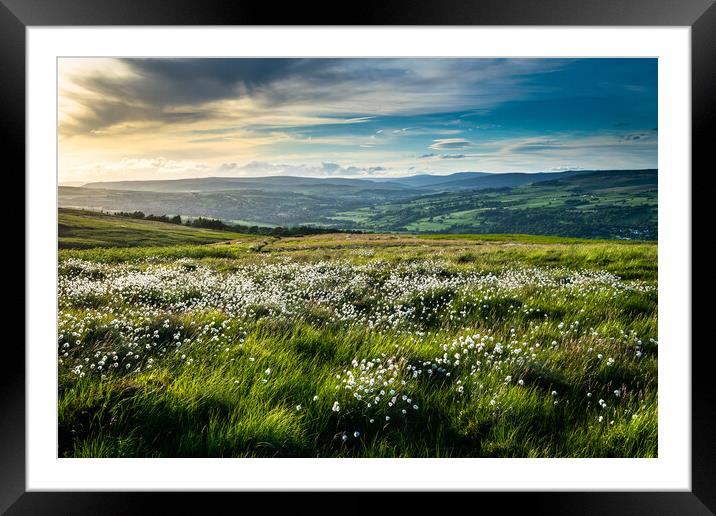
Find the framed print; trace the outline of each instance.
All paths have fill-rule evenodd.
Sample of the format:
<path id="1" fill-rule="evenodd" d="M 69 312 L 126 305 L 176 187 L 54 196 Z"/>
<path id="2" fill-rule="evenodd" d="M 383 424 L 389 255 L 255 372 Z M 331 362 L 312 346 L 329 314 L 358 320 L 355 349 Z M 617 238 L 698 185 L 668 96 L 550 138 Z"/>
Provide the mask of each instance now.
<path id="1" fill-rule="evenodd" d="M 175 505 L 175 491 L 225 492 L 225 498 L 261 491 L 464 491 L 483 497 L 515 496 L 538 512 L 635 513 L 711 514 L 714 509 L 713 395 L 708 382 L 709 349 L 692 336 L 692 177 L 706 162 L 706 130 L 713 114 L 715 9 L 712 2 L 561 2 L 454 3 L 438 8 L 389 2 L 359 10 L 349 24 L 296 11 L 266 12 L 254 5 L 219 6 L 153 2 L 144 5 L 2 0 L 3 132 L 16 168 L 26 170 L 26 343 L 4 376 L 3 509 L 13 514 L 66 512 L 79 505 L 89 512 L 126 513 L 144 505 L 148 490 L 162 492 L 162 504 Z"/>

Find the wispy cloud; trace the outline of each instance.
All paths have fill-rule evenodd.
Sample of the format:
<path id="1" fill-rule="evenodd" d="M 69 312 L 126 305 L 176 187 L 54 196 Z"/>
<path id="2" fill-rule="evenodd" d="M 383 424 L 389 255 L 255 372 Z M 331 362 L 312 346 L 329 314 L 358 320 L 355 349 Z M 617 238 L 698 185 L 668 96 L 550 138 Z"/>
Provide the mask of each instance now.
<path id="1" fill-rule="evenodd" d="M 447 150 L 464 149 L 472 146 L 472 142 L 469 141 L 463 138 L 451 138 L 449 139 L 436 139 L 429 147 L 430 149 L 439 150 Z"/>
<path id="2" fill-rule="evenodd" d="M 564 63 L 558 60 L 426 59 L 122 59 L 115 62 L 124 72 L 110 76 L 90 70 L 75 71 L 63 81 L 72 84 L 73 88 L 64 88 L 61 95 L 79 91 L 86 93 L 79 101 L 80 108 L 62 117 L 62 130 L 66 135 L 98 130 L 128 121 L 154 121 L 160 124 L 205 120 L 225 116 L 227 106 L 238 111 L 239 119 L 244 112 L 260 110 L 269 113 L 287 108 L 300 115 L 331 116 L 357 114 L 344 119 L 344 123 L 364 122 L 378 116 L 393 114 L 413 114 L 491 106 L 528 94 L 530 88 L 524 84 L 533 72 L 559 68 Z M 461 81 L 446 81 L 445 77 L 461 76 Z"/>
<path id="3" fill-rule="evenodd" d="M 424 154 L 418 157 L 421 159 L 464 159 L 473 155 L 461 154 L 444 154 L 440 155 L 433 153 Z"/>
<path id="4" fill-rule="evenodd" d="M 105 161 L 86 165 L 81 168 L 83 172 L 92 173 L 95 181 L 114 180 L 118 178 L 131 179 L 176 179 L 196 177 L 250 177 L 272 175 L 279 175 L 313 177 L 355 177 L 376 175 L 389 170 L 382 166 L 345 166 L 331 162 L 323 162 L 317 165 L 307 165 L 283 164 L 255 161 L 244 163 L 228 162 L 213 166 L 207 163 L 188 161 L 178 161 L 160 157 L 152 159 L 135 159 L 127 158 L 116 161 Z"/>
<path id="5" fill-rule="evenodd" d="M 367 174 L 394 175 L 419 170 L 436 174 L 459 170 L 541 170 L 573 165 L 588 168 L 656 164 L 656 60 L 644 59 L 451 59 L 436 58 L 314 59 L 60 59 L 59 167 L 62 180 L 121 179 L 126 174 L 136 178 L 221 171 L 221 164 L 240 163 L 230 173 L 275 173 L 271 166 L 243 169 L 248 163 L 277 164 L 289 173 L 358 175 Z M 332 173 L 320 163 L 344 163 Z M 164 166 L 151 165 L 156 159 L 168 160 Z M 206 165 L 200 170 L 190 163 Z"/>

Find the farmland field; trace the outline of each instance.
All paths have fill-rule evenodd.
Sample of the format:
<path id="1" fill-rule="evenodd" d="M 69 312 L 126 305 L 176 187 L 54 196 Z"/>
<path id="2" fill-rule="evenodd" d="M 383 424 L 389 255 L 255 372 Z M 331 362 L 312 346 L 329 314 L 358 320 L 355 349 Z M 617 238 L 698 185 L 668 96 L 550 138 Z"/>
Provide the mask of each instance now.
<path id="1" fill-rule="evenodd" d="M 657 455 L 657 243 L 515 235 L 455 235 L 337 234 L 285 238 L 245 235 L 66 211 L 61 214 L 58 293 L 59 457 L 653 457 Z"/>
<path id="2" fill-rule="evenodd" d="M 90 184 L 84 187 L 59 187 L 59 202 L 62 207 L 80 206 L 108 210 L 139 210 L 147 213 L 180 215 L 186 219 L 200 216 L 216 218 L 236 224 L 274 226 L 307 225 L 378 232 L 407 231 L 418 233 L 524 233 L 594 238 L 627 239 L 654 239 L 657 235 L 657 206 L 658 172 L 651 170 L 574 171 L 561 173 L 501 174 L 458 173 L 445 176 L 415 176 L 379 182 L 366 179 L 324 179 L 287 177 L 247 178 L 210 178 L 187 180 L 102 183 Z M 415 181 L 425 181 L 427 177 L 431 182 L 418 186 Z"/>

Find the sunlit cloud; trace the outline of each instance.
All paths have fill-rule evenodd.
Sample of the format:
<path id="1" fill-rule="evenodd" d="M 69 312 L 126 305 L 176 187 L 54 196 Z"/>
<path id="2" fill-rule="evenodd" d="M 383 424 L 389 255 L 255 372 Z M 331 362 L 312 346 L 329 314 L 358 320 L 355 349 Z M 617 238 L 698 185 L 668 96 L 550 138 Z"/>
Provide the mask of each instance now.
<path id="1" fill-rule="evenodd" d="M 451 138 L 449 139 L 440 139 L 434 140 L 432 144 L 428 147 L 431 149 L 438 150 L 464 149 L 469 147 L 473 144 L 471 142 L 463 138 Z"/>
<path id="2" fill-rule="evenodd" d="M 208 174 L 403 175 L 416 172 L 441 174 L 459 170 L 510 171 L 540 171 L 572 166 L 578 168 L 656 167 L 656 60 L 650 59 L 225 59 L 95 59 L 75 58 L 59 60 L 59 168 L 61 181 L 198 177 Z"/>

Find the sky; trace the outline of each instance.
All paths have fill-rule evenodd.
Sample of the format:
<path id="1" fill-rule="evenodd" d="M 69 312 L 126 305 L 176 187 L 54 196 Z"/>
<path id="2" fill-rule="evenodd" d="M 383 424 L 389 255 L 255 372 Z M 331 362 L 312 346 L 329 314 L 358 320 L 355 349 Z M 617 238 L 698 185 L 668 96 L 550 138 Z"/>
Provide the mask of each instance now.
<path id="1" fill-rule="evenodd" d="M 537 172 L 582 169 L 624 169 L 657 168 L 657 59 L 545 59 L 419 58 L 258 59 L 237 58 L 167 59 L 62 58 L 58 66 L 59 182 L 65 184 L 98 181 L 173 179 L 189 177 L 291 175 L 318 177 L 358 177 L 371 178 L 470 171 L 503 172 Z"/>

